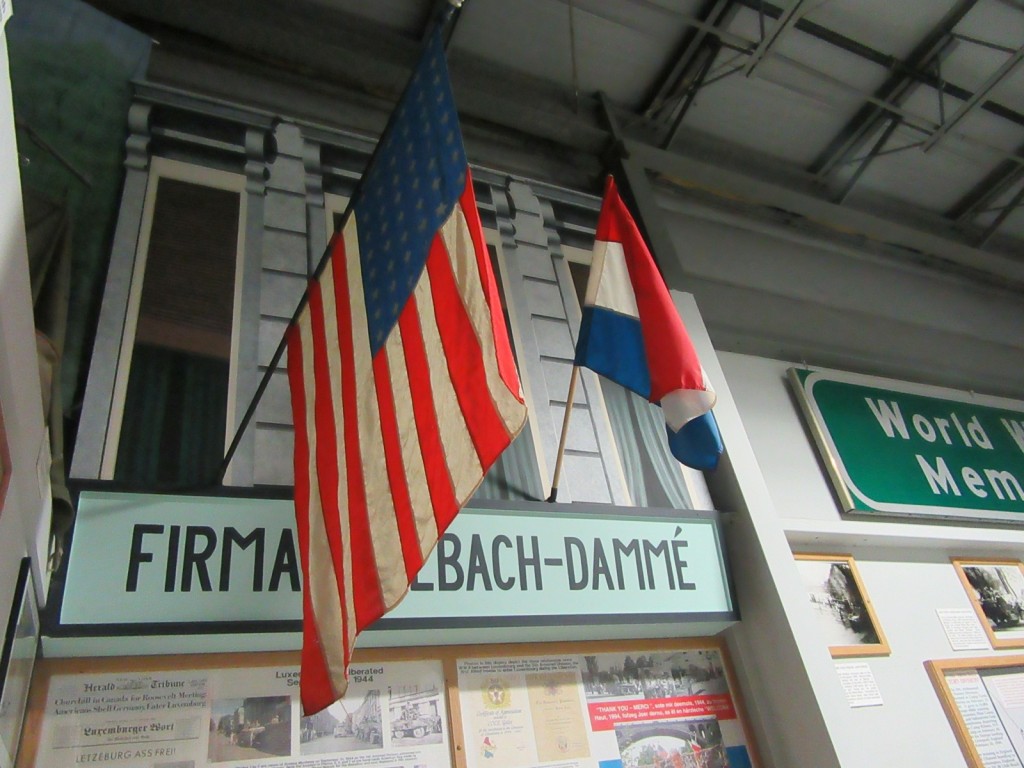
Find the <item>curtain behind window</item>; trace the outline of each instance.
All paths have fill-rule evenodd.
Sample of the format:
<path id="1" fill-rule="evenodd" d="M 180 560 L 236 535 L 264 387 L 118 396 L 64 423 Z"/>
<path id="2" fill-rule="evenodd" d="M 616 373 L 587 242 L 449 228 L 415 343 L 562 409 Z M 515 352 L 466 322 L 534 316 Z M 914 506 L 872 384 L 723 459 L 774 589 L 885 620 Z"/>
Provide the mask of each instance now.
<path id="1" fill-rule="evenodd" d="M 201 485 L 212 480 L 223 457 L 228 388 L 235 271 L 240 204 L 238 193 L 162 177 L 158 185 L 114 479 L 134 485 Z"/>

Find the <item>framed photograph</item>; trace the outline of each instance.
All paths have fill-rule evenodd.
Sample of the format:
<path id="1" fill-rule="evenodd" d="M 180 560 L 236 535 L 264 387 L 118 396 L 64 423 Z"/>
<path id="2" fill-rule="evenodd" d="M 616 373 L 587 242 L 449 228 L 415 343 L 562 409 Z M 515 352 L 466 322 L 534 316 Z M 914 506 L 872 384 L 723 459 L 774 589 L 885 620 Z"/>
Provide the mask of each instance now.
<path id="1" fill-rule="evenodd" d="M 1015 560 L 953 558 L 952 562 L 976 613 L 986 631 L 993 648 L 1013 648 L 1024 647 L 1024 564 Z"/>
<path id="2" fill-rule="evenodd" d="M 925 661 L 925 666 L 969 768 L 1021 765 L 1020 755 L 1024 755 L 1024 705 L 1019 692 L 1024 689 L 1024 655 Z"/>
<path id="3" fill-rule="evenodd" d="M 717 637 L 463 645 L 355 649 L 346 696 L 322 711 L 300 717 L 298 652 L 208 653 L 169 656 L 41 658 L 36 667 L 17 768 L 86 768 L 112 764 L 111 753 L 127 746 L 153 756 L 131 764 L 171 768 L 254 766 L 342 765 L 351 768 L 530 768 L 534 766 L 621 766 L 627 768 L 762 768 L 725 639 Z"/>
<path id="4" fill-rule="evenodd" d="M 33 671 L 40 630 L 39 618 L 29 558 L 22 560 L 13 604 L 0 656 L 0 758 L 7 758 L 7 765 L 13 765 L 17 756 Z"/>
<path id="5" fill-rule="evenodd" d="M 818 620 L 833 657 L 889 655 L 890 649 L 863 584 L 852 556 L 847 555 L 795 553 L 795 558 L 813 610 Z"/>

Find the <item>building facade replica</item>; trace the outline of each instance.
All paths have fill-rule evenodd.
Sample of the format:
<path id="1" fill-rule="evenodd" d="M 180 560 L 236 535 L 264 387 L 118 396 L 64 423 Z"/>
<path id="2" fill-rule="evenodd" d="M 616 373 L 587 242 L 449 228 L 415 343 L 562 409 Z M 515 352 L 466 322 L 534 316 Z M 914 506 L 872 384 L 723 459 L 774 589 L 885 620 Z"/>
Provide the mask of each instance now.
<path id="1" fill-rule="evenodd" d="M 746 750 L 720 759 L 766 767 L 1024 765 L 993 762 L 968 714 L 973 700 L 991 701 L 988 726 L 1003 724 L 1007 750 L 1017 749 L 1013 707 L 984 673 L 1023 675 L 1024 620 L 1024 303 L 1021 278 L 1000 281 L 894 256 L 869 213 L 827 228 L 812 220 L 811 198 L 772 181 L 746 180 L 779 207 L 723 204 L 740 172 L 705 178 L 708 165 L 624 136 L 607 103 L 599 150 L 536 143 L 469 118 L 463 127 L 483 226 L 529 411 L 528 427 L 496 464 L 397 612 L 358 640 L 377 659 L 419 660 L 416 649 L 499 643 L 505 657 L 527 656 L 538 643 L 715 639 L 728 653 L 733 699 L 742 710 Z M 300 644 L 301 596 L 289 502 L 294 472 L 287 370 L 274 358 L 282 335 L 367 163 L 394 94 L 375 99 L 177 35 L 161 41 L 130 85 L 122 184 L 69 470 L 79 514 L 59 571 L 50 574 L 49 448 L 35 372 L 37 367 L 7 48 L 0 32 L 0 434 L 6 494 L 0 497 L 0 606 L 19 611 L 27 582 L 46 618 L 35 626 L 42 661 L 116 658 L 162 654 L 295 652 Z M 625 188 L 718 398 L 714 411 L 726 450 L 717 469 L 706 474 L 679 465 L 667 451 L 660 409 L 586 370 L 574 403 L 558 502 L 545 505 L 557 453 L 605 169 Z M 406 684 L 360 692 L 353 709 L 286 726 L 287 700 L 224 696 L 207 738 L 229 751 L 241 740 L 282 760 L 317 740 L 360 741 L 360 750 L 440 742 L 470 704 L 449 681 L 447 693 Z M 675 668 L 658 678 L 630 655 L 638 685 L 599 672 L 600 656 L 592 654 L 578 677 L 592 716 L 599 697 L 654 698 L 722 672 Z M 37 672 L 21 752 L 17 765 L 47 765 L 47 691 Z M 683 717 L 695 766 L 705 746 L 723 742 L 717 723 Z M 259 404 L 221 481 L 221 459 L 255 398 Z M 497 754 L 468 741 L 454 764 L 476 768 Z M 789 227 L 785 211 L 803 203 L 808 225 Z M 504 706 L 505 690 L 488 677 L 491 708 Z M 13 750 L 0 739 L 0 767 L 14 764 Z M 592 765 L 576 747 L 565 737 L 574 765 Z M 471 79 L 454 60 L 455 90 Z M 403 53 L 391 65 L 408 72 Z"/>

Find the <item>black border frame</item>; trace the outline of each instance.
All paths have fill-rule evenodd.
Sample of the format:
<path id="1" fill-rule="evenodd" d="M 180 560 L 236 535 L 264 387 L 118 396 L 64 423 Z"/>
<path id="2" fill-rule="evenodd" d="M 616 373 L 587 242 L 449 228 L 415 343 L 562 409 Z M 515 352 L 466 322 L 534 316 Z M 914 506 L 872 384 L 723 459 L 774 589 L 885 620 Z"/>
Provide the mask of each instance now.
<path id="1" fill-rule="evenodd" d="M 29 578 L 31 561 L 30 557 L 23 557 L 21 561 L 10 612 L 8 618 L 2 649 L 0 653 L 0 699 L 2 699 L 11 660 L 11 656 L 18 623 L 24 603 L 25 591 Z"/>
<path id="2" fill-rule="evenodd" d="M 473 500 L 466 505 L 467 509 L 501 510 L 531 514 L 557 511 L 557 515 L 587 518 L 603 516 L 655 518 L 663 517 L 669 520 L 710 520 L 715 525 L 728 594 L 734 610 L 727 612 L 633 614 L 596 614 L 536 616 L 526 615 L 407 619 L 389 619 L 386 615 L 363 632 L 394 630 L 439 629 L 469 629 L 503 627 L 550 627 L 566 625 L 587 626 L 641 624 L 669 625 L 721 621 L 740 621 L 740 615 L 719 511 L 632 507 L 586 502 L 553 505 L 547 502 L 518 500 Z M 59 570 L 51 579 L 50 595 L 41 618 L 43 635 L 55 638 L 208 635 L 302 633 L 302 620 L 171 622 L 88 624 L 64 624 L 60 618 L 74 529 L 72 525 L 66 551 Z M 292 487 L 268 486 L 250 488 L 222 487 L 204 490 L 187 489 L 175 490 L 135 488 L 107 481 L 71 481 L 76 508 L 80 492 L 93 490 L 160 495 L 288 500 L 292 498 Z"/>
<path id="3" fill-rule="evenodd" d="M 34 588 L 31 577 L 31 557 L 25 556 L 21 560 L 10 612 L 0 655 L 0 701 L 2 701 L 7 687 L 7 678 L 10 668 L 14 643 L 20 618 L 25 607 L 26 601 L 34 599 Z M 34 639 L 34 653 L 37 659 L 42 631 L 42 617 L 37 605 L 36 611 L 37 633 Z M 20 713 L 19 733 L 24 724 L 27 708 Z M 14 745 L 15 749 L 11 757 L 12 761 L 16 761 L 20 737 Z"/>

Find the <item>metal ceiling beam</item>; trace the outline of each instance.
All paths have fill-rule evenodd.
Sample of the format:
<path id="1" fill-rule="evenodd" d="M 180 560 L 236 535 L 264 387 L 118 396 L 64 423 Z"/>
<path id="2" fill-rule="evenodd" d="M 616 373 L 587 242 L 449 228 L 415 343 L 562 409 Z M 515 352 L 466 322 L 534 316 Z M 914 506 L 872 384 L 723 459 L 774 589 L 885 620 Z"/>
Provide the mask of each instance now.
<path id="1" fill-rule="evenodd" d="M 794 24 L 795 29 L 895 72 L 899 83 L 906 83 L 897 95 L 903 96 L 913 87 L 920 84 L 928 85 L 940 92 L 966 101 L 972 97 L 972 92 L 943 80 L 936 74 L 912 68 L 902 61 L 812 22 L 803 17 Z M 895 102 L 861 90 L 847 83 L 783 54 L 775 54 L 779 60 L 836 88 L 863 98 L 868 117 L 875 116 L 879 121 L 887 115 L 900 117 L 907 126 L 929 135 L 939 127 L 935 122 L 904 110 Z M 724 47 L 749 55 L 757 49 L 756 43 L 702 20 L 679 14 L 675 14 L 686 24 L 715 36 Z M 984 101 L 980 108 L 1024 128 L 1024 114 L 991 101 Z M 964 135 L 958 135 L 959 140 L 1016 163 L 1024 162 L 1024 158 L 1009 154 L 1000 148 Z M 782 16 L 782 9 L 762 0 L 734 0 L 735 4 L 758 10 L 774 18 Z M 851 152 L 877 129 L 878 122 L 865 126 L 864 133 L 857 136 L 843 154 L 833 159 L 829 167 L 847 160 Z M 935 60 L 946 52 L 954 43 L 950 35 L 937 35 L 925 41 L 935 45 L 931 56 L 922 58 Z M 963 16 L 979 0 L 964 0 L 946 18 L 947 24 L 938 26 L 952 26 L 955 20 Z M 703 85 L 717 81 L 720 77 L 713 77 Z"/>
<path id="2" fill-rule="evenodd" d="M 904 152 L 913 149 L 918 148 L 923 144 L 923 140 L 921 141 L 913 142 L 896 147 L 892 147 L 887 149 L 880 149 L 877 151 L 870 151 L 868 153 L 844 162 L 844 165 L 856 165 L 861 163 L 870 155 L 874 155 L 875 158 Z"/>
<path id="3" fill-rule="evenodd" d="M 707 0 L 699 15 L 699 20 L 708 26 L 697 27 L 687 23 L 689 30 L 673 59 L 674 63 L 659 79 L 658 83 L 642 112 L 646 118 L 651 119 L 658 113 L 673 96 L 678 94 L 689 78 L 695 58 L 712 34 L 712 28 L 716 28 L 725 21 L 727 15 L 734 5 L 734 0 Z"/>
<path id="4" fill-rule="evenodd" d="M 946 94 L 962 100 L 970 98 L 972 92 L 955 84 L 941 81 L 933 74 L 927 71 L 913 68 L 903 61 L 813 22 L 806 18 L 802 18 L 795 24 L 795 29 L 888 70 L 939 90 Z M 991 101 L 987 101 L 982 104 L 982 109 L 1024 128 L 1024 114 L 1001 104 Z M 766 15 L 776 19 L 783 13 L 781 8 L 763 0 L 736 0 L 737 3 L 758 12 L 763 8 Z M 972 5 L 979 1 L 973 0 Z"/>
<path id="5" fill-rule="evenodd" d="M 897 59 L 801 17 L 792 28 L 895 72 L 892 80 L 902 85 L 895 97 L 904 97 L 913 86 L 927 84 L 942 93 L 966 100 L 974 94 L 960 86 L 942 81 L 937 74 L 916 69 Z M 775 54 L 779 60 L 838 88 L 861 97 L 866 103 L 862 111 L 875 121 L 864 125 L 843 152 L 830 161 L 829 170 L 837 163 L 846 161 L 850 154 L 873 134 L 886 115 L 901 117 L 906 125 L 929 135 L 939 126 L 934 122 L 903 110 L 895 102 L 861 90 L 782 54 Z M 939 32 L 932 35 L 914 51 L 916 61 L 935 61 L 955 44 L 950 35 L 942 32 L 953 27 L 979 0 L 963 0 L 960 4 L 948 14 L 938 28 Z M 758 48 L 756 43 L 700 19 L 676 14 L 684 23 L 715 37 L 726 47 L 750 55 Z M 1024 128 L 1024 114 L 991 101 L 983 101 L 981 108 Z M 760 11 L 773 18 L 780 18 L 784 11 L 773 4 L 759 0 L 734 0 L 736 5 Z M 969 144 L 975 145 L 1007 158 L 1007 153 L 997 147 L 959 136 Z M 1015 164 L 1020 158 L 1008 156 Z M 692 102 L 692 90 L 686 103 Z M 715 82 L 718 78 L 713 78 L 707 82 Z"/>
<path id="6" fill-rule="evenodd" d="M 750 57 L 744 69 L 744 74 L 749 77 L 769 53 L 794 26 L 799 22 L 806 11 L 803 7 L 806 0 L 794 0 L 790 7 L 785 10 L 770 33 L 763 36 L 757 47 Z"/>
<path id="7" fill-rule="evenodd" d="M 863 158 L 840 192 L 835 196 L 835 201 L 840 204 L 844 202 L 870 164 L 882 153 L 884 147 L 901 123 L 901 118 L 892 117 L 889 123 L 873 146 L 868 155 Z"/>
<path id="8" fill-rule="evenodd" d="M 396 89 L 415 55 L 415 42 L 355 20 L 352 25 L 340 25 L 341 32 L 326 34 L 309 13 L 300 17 L 291 7 L 272 16 L 272 22 L 294 33 L 303 25 L 303 35 L 276 35 L 254 40 L 251 30 L 237 23 L 247 10 L 243 0 L 227 0 L 213 8 L 192 0 L 186 0 L 170 5 L 149 6 L 144 0 L 92 0 L 104 6 L 119 9 L 122 16 L 159 8 L 161 16 L 147 18 L 179 30 L 193 29 L 198 11 L 214 14 L 214 29 L 204 28 L 207 33 L 241 53 L 261 57 L 267 54 L 262 45 L 273 45 L 275 68 L 280 59 L 310 66 L 318 64 L 324 69 L 315 71 L 322 80 L 342 76 L 342 82 L 360 82 L 361 77 L 377 85 L 394 82 Z M 600 152 L 608 138 L 587 113 L 574 115 L 564 104 L 563 93 L 538 89 L 536 81 L 510 77 L 499 90 L 492 86 L 504 73 L 472 57 L 462 57 L 452 73 L 460 90 L 460 105 L 470 125 L 504 127 L 575 151 L 574 157 Z M 934 248 L 907 245 L 895 237 L 890 240 L 922 252 L 942 254 L 948 246 L 956 256 L 959 248 L 967 248 L 966 261 L 975 256 L 977 250 L 964 245 L 951 229 L 944 234 L 939 226 L 930 233 L 943 245 Z M 832 32 L 813 25 L 811 33 L 875 61 L 885 56 Z M 702 21 L 693 20 L 715 37 L 748 53 L 756 48 L 756 43 Z M 808 193 L 807 209 L 826 202 Z M 1024 161 L 1024 156 L 1003 156 L 1016 167 Z M 827 79 L 823 81 L 848 91 L 854 87 Z M 805 17 L 794 27 L 802 31 L 809 22 Z M 929 134 L 936 127 L 934 122 L 924 127 Z M 759 0 L 737 0 L 738 4 L 755 3 Z M 999 256 L 986 254 L 1000 263 Z M 1024 116 L 1013 113 L 1024 124 Z M 914 116 L 905 119 L 909 127 Z"/>
<path id="9" fill-rule="evenodd" d="M 781 53 L 775 53 L 775 59 L 790 68 L 815 78 L 824 84 L 836 90 L 861 98 L 868 104 L 878 108 L 882 116 L 899 117 L 907 128 L 922 133 L 926 137 L 931 135 L 940 125 L 934 121 L 908 110 L 896 103 L 884 100 L 847 82 L 805 63 Z M 1004 160 L 1017 164 L 1024 164 L 1024 156 L 1008 152 L 996 145 L 961 132 L 952 133 L 964 147 L 975 147 L 985 152 L 987 156 L 984 162 L 996 162 Z M 741 65 L 718 76 L 712 77 L 704 83 L 705 87 L 709 84 L 732 74 L 742 68 Z M 846 163 L 850 152 L 835 161 Z M 740 53 L 749 53 L 756 46 L 750 45 L 749 49 Z M 923 144 L 923 139 L 918 145 Z"/>
<path id="10" fill-rule="evenodd" d="M 992 275 L 1014 285 L 1024 286 L 1024 261 L 988 252 L 940 233 L 938 229 L 926 229 L 834 203 L 777 182 L 769 181 L 707 162 L 658 149 L 649 145 L 627 139 L 622 144 L 627 157 L 643 163 L 647 169 L 678 180 L 687 187 L 720 199 L 777 210 L 786 211 L 847 236 L 852 233 L 878 244 L 898 247 L 917 254 L 925 254 L 965 270 Z"/>
<path id="11" fill-rule="evenodd" d="M 996 231 L 1004 222 L 1008 216 L 1020 207 L 1024 201 L 1024 184 L 1021 187 L 1009 202 L 1002 208 L 997 216 L 994 220 L 985 230 L 979 238 L 978 245 L 980 247 L 984 246 Z"/>
<path id="12" fill-rule="evenodd" d="M 676 110 L 672 126 L 663 143 L 663 147 L 667 149 L 674 143 L 687 113 L 692 105 L 697 94 L 706 83 L 706 78 L 722 46 L 717 40 L 712 40 L 707 46 L 703 54 L 703 60 L 700 61 L 699 68 L 692 82 L 683 95 L 680 103 Z"/>
<path id="13" fill-rule="evenodd" d="M 976 45 L 994 50 L 1000 51 L 1007 54 L 1013 54 L 1016 50 L 1011 47 L 1001 45 L 997 43 L 966 35 L 959 33 L 955 33 L 951 36 L 958 40 L 971 43 Z M 1024 11 L 1024 8 L 1019 9 Z"/>
<path id="14" fill-rule="evenodd" d="M 926 140 L 923 147 L 924 151 L 928 151 L 939 141 L 961 120 L 976 108 L 988 94 L 1014 70 L 1024 57 L 1024 45 L 1016 50 L 992 76 L 982 84 L 974 94 L 947 120 Z"/>
<path id="15" fill-rule="evenodd" d="M 959 200 L 945 213 L 945 217 L 963 224 L 985 209 L 994 200 L 1024 177 L 1024 165 L 1010 160 L 1004 160 Z M 1024 144 L 1017 149 L 1016 155 L 1024 159 Z"/>
<path id="16" fill-rule="evenodd" d="M 607 125 L 616 150 L 607 160 L 608 169 L 618 178 L 620 191 L 637 214 L 636 222 L 646 242 L 655 256 L 656 263 L 667 285 L 680 290 L 685 284 L 685 271 L 678 255 L 671 235 L 666 226 L 651 185 L 647 170 L 642 160 L 632 157 L 623 150 L 625 139 L 619 122 L 606 95 L 602 92 L 598 94 L 604 119 Z"/>
<path id="17" fill-rule="evenodd" d="M 929 136 L 940 126 L 936 122 L 904 108 L 897 103 L 881 99 L 842 80 L 797 60 L 780 53 L 774 56 L 777 60 L 798 71 L 805 73 L 838 90 L 861 97 L 867 103 L 880 109 L 883 116 L 899 116 L 908 128 Z M 962 132 L 950 133 L 964 146 L 978 147 L 990 155 L 985 162 L 1005 160 L 1018 164 L 1024 163 L 1024 156 L 1008 152 L 994 144 Z M 835 162 L 845 162 L 849 152 Z"/>
<path id="18" fill-rule="evenodd" d="M 910 71 L 920 71 L 926 68 L 944 48 L 952 31 L 979 0 L 960 0 L 943 18 L 916 46 L 899 69 L 894 67 L 894 72 L 875 92 L 876 98 L 886 102 L 897 100 L 902 96 L 914 81 Z M 829 144 L 808 167 L 808 172 L 821 176 L 827 173 L 870 135 L 885 116 L 885 111 L 876 104 L 868 103 L 861 107 L 851 120 L 839 131 Z"/>
<path id="19" fill-rule="evenodd" d="M 424 0 L 427 10 L 427 14 L 421 26 L 420 40 L 425 41 L 432 31 L 437 22 L 447 10 L 448 6 L 453 6 L 453 16 L 443 31 L 443 42 L 446 48 L 451 40 L 461 15 L 461 11 L 464 0 L 459 0 L 455 3 L 451 0 Z"/>

